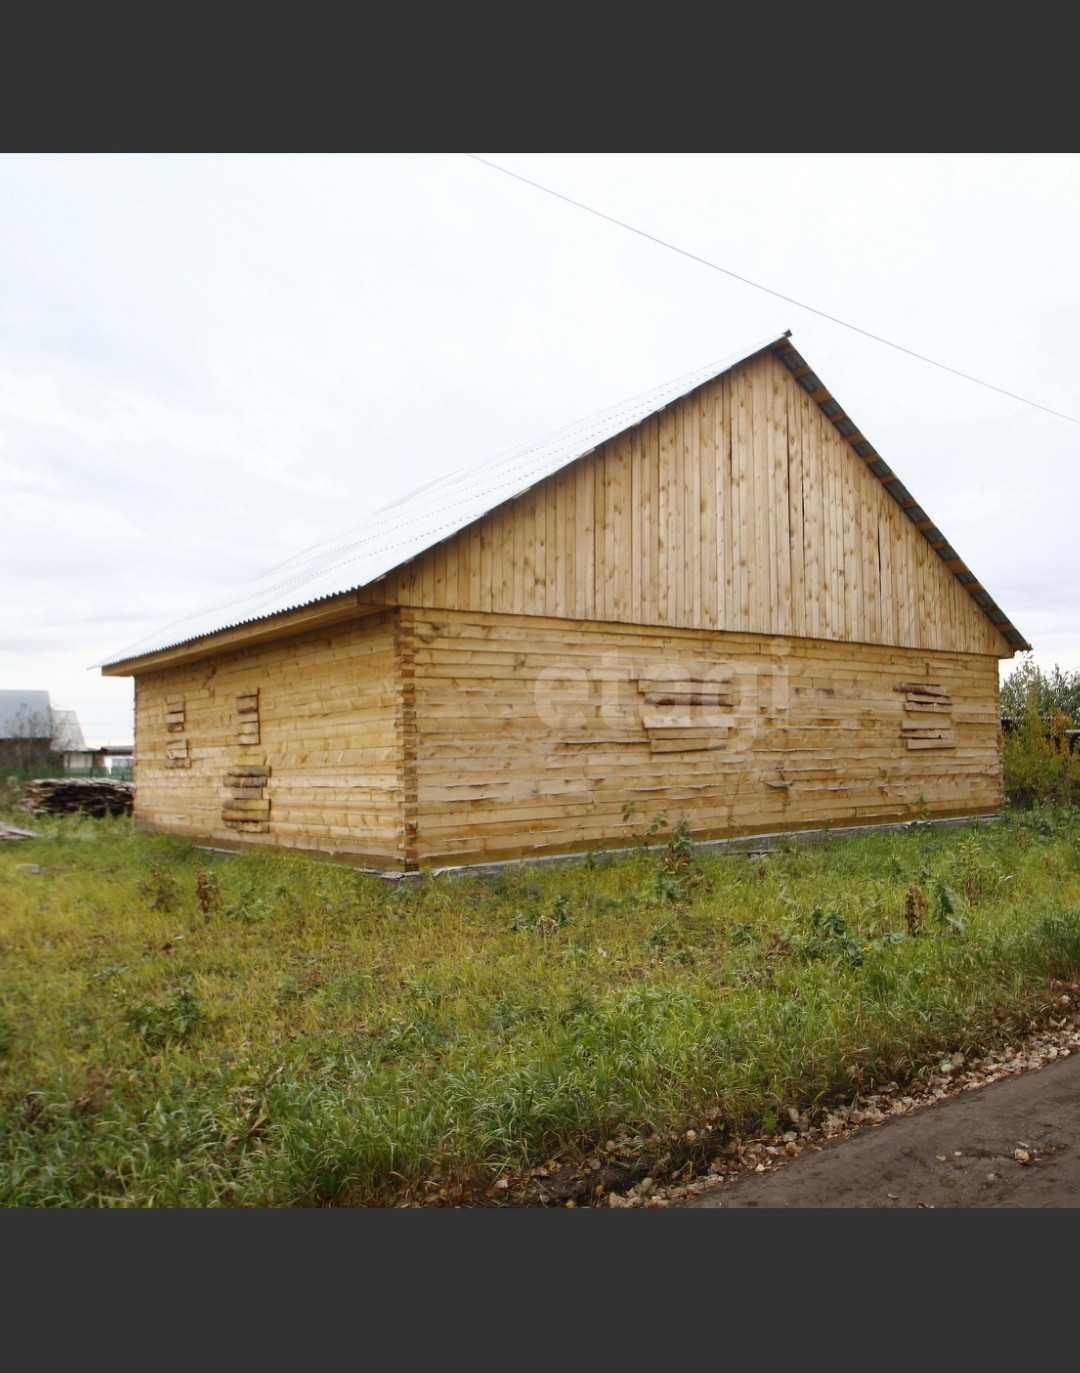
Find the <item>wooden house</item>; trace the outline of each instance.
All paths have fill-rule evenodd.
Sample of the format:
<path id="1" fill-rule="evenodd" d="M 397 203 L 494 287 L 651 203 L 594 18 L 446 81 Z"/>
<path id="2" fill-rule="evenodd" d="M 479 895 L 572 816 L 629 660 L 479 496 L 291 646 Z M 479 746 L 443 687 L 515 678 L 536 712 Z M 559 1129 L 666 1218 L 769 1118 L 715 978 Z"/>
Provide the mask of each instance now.
<path id="1" fill-rule="evenodd" d="M 628 840 L 627 802 L 642 824 L 657 812 L 686 817 L 697 838 L 908 820 L 925 807 L 934 817 L 992 814 L 1003 801 L 997 660 L 1029 646 L 786 335 L 425 489 L 377 514 L 361 530 L 312 549 L 240 591 L 109 660 L 103 672 L 136 677 L 136 816 L 140 826 L 234 848 L 245 842 L 334 854 L 368 866 L 402 870 L 616 846 Z"/>

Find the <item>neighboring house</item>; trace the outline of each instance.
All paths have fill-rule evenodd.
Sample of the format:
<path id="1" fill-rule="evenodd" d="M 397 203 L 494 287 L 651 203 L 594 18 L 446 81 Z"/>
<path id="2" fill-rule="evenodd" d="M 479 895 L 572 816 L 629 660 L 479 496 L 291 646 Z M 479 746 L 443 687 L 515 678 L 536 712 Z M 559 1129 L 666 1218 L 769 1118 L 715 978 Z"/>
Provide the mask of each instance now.
<path id="1" fill-rule="evenodd" d="M 85 741 L 75 711 L 53 709 L 47 690 L 0 690 L 0 767 L 36 768 L 51 762 L 61 763 L 61 756 L 85 748 Z"/>
<path id="2" fill-rule="evenodd" d="M 324 852 L 398 870 L 619 845 L 657 812 L 686 817 L 697 838 L 784 831 L 821 826 L 994 813 L 1003 801 L 997 663 L 1028 644 L 785 335 L 423 490 L 373 516 L 361 530 L 308 551 L 232 595 L 110 659 L 103 672 L 136 677 L 137 824 L 218 844 L 238 841 Z"/>
<path id="3" fill-rule="evenodd" d="M 53 729 L 51 705 L 48 690 L 0 690 L 0 741 L 26 738 L 30 739 L 51 741 Z"/>
<path id="4" fill-rule="evenodd" d="M 53 717 L 53 749 L 66 755 L 86 750 L 86 742 L 75 711 L 63 711 L 54 709 L 52 713 Z"/>
<path id="5" fill-rule="evenodd" d="M 130 779 L 133 769 L 133 745 L 119 745 L 94 748 L 85 747 L 63 753 L 64 772 L 73 775 L 81 774 L 92 775 L 105 773 L 120 780 Z"/>

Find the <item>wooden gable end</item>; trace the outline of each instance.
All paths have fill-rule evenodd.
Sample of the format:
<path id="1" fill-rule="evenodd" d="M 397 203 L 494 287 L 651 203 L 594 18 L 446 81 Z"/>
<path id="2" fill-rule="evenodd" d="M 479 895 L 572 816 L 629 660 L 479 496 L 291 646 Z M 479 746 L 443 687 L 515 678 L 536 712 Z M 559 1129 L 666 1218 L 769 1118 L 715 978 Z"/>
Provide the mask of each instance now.
<path id="1" fill-rule="evenodd" d="M 766 351 L 697 389 L 388 575 L 378 598 L 412 606 L 803 637 L 1004 656 L 1013 650 L 832 423 L 774 354 Z"/>

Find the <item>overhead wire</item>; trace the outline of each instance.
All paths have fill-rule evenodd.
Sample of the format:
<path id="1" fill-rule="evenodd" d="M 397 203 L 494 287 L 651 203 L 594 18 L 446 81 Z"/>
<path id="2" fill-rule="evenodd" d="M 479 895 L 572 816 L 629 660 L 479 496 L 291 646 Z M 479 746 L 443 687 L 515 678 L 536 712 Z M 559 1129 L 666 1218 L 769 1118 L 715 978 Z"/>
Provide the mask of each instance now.
<path id="1" fill-rule="evenodd" d="M 1080 425 L 1080 418 L 1059 411 L 920 353 L 751 279 L 647 231 L 474 153 L 465 153 L 469 158 L 614 225 L 722 274 L 871 340 L 946 372 L 1068 422 Z"/>
<path id="2" fill-rule="evenodd" d="M 1023 607 L 1021 607 L 1018 613 L 1022 614 L 1055 607 L 1080 605 L 1080 599 L 1074 596 L 1070 596 Z"/>

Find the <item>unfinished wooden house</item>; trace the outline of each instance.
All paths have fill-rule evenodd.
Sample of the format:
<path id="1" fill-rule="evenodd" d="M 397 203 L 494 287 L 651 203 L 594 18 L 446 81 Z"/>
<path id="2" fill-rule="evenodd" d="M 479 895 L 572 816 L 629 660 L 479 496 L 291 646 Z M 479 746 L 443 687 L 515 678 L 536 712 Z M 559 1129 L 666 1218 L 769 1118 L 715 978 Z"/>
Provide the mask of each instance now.
<path id="1" fill-rule="evenodd" d="M 402 870 L 616 846 L 630 837 L 623 808 L 634 802 L 638 825 L 662 810 L 703 838 L 910 819 L 925 806 L 936 817 L 993 813 L 1002 802 L 997 660 L 1029 646 L 785 335 L 425 489 L 379 513 L 355 533 L 311 550 L 207 609 L 114 657 L 102 671 L 136 678 L 136 817 L 140 826 L 230 848 L 245 842 L 333 854 L 369 866 Z"/>

